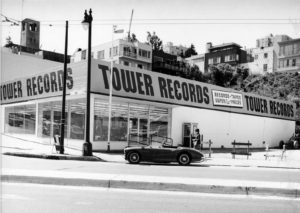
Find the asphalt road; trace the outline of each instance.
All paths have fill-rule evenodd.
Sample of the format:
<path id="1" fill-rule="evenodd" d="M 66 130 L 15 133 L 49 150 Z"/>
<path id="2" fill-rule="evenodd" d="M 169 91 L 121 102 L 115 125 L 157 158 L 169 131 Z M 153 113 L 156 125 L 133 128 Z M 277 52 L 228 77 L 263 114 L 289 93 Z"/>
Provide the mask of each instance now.
<path id="1" fill-rule="evenodd" d="M 176 213 L 189 212 L 230 213 L 240 212 L 247 213 L 260 212 L 269 213 L 292 213 L 299 212 L 300 208 L 300 204 L 299 199 L 290 199 L 270 197 L 267 198 L 254 196 L 232 196 L 225 195 L 173 192 L 147 191 L 116 189 L 111 189 L 83 187 L 56 186 L 32 184 L 2 183 L 2 200 L 1 198 L 2 213 L 14 213 L 24 212 L 37 213 L 70 212 L 74 213 L 81 212 L 95 212 L 100 213 L 111 212 L 109 213 L 128 212 L 132 213 L 169 212 Z"/>
<path id="2" fill-rule="evenodd" d="M 48 170 L 72 172 L 95 173 L 120 174 L 131 175 L 162 176 L 198 178 L 210 178 L 225 179 L 247 180 L 258 181 L 291 182 L 300 183 L 300 169 L 287 169 L 240 167 L 219 167 L 213 166 L 209 167 L 196 164 L 185 167 L 174 164 L 168 164 L 164 165 L 158 164 L 145 164 L 133 165 L 125 163 L 96 162 L 61 160 L 51 160 L 8 156 L 2 155 L 2 168 L 21 169 L 44 170 Z"/>

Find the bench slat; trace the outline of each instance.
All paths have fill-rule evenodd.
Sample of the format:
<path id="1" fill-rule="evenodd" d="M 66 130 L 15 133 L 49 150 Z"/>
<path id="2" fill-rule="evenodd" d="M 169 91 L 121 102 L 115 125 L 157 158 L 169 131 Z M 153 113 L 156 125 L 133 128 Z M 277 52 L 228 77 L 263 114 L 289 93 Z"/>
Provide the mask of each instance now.
<path id="1" fill-rule="evenodd" d="M 242 145 L 249 146 L 247 145 L 251 146 L 253 144 L 249 143 L 236 142 L 232 142 L 232 145 Z"/>

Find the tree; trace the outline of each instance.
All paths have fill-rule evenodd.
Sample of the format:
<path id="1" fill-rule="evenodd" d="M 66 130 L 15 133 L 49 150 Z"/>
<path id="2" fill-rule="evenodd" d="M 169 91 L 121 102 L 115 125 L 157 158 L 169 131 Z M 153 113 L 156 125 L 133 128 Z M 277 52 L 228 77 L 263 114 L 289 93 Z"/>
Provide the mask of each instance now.
<path id="1" fill-rule="evenodd" d="M 192 43 L 191 45 L 185 52 L 184 58 L 185 56 L 185 58 L 190 57 L 193 55 L 197 55 L 198 54 L 195 49 L 195 47 Z"/>
<path id="2" fill-rule="evenodd" d="M 4 47 L 8 47 L 9 48 L 13 46 L 13 43 L 10 36 L 9 35 L 6 39 L 6 45 L 5 43 Z"/>
<path id="3" fill-rule="evenodd" d="M 128 36 L 128 40 L 131 42 L 138 42 L 138 39 L 137 39 L 135 34 L 133 32 L 130 37 L 130 35 Z"/>
<path id="4" fill-rule="evenodd" d="M 230 64 L 219 64 L 217 65 L 211 65 L 209 68 L 209 69 L 211 73 L 211 80 L 212 84 L 213 84 L 224 87 L 229 87 L 231 83 L 231 81 L 233 77 L 233 73 L 234 71 Z"/>
<path id="5" fill-rule="evenodd" d="M 147 38 L 148 44 L 150 44 L 151 45 L 153 50 L 158 51 L 163 51 L 162 44 L 163 44 L 161 40 L 156 34 L 154 31 L 152 35 L 148 30 L 147 35 L 148 33 Z"/>

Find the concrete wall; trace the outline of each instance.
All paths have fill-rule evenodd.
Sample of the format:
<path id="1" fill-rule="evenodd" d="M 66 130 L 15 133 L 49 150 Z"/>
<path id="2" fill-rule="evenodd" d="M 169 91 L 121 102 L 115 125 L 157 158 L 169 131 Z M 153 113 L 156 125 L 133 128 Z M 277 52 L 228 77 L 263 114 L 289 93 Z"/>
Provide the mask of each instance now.
<path id="1" fill-rule="evenodd" d="M 240 114 L 194 108 L 180 107 L 175 107 L 172 111 L 172 125 L 171 134 L 175 144 L 182 144 L 182 124 L 186 122 L 191 122 L 198 123 L 198 127 L 200 130 L 200 134 L 204 135 L 204 141 L 212 140 L 213 144 L 213 147 L 219 148 L 223 146 L 226 148 L 232 148 L 231 142 L 234 140 L 246 142 L 249 140 L 253 145 L 253 147 L 264 147 L 261 141 L 266 141 L 271 146 L 278 146 L 280 140 L 288 140 L 294 132 L 295 128 L 295 122 L 286 120 L 254 116 Z"/>

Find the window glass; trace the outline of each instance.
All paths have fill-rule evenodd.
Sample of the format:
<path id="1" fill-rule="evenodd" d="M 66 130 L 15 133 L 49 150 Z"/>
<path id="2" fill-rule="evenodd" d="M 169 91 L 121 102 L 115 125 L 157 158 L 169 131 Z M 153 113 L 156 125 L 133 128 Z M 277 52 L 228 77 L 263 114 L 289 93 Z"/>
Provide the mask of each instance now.
<path id="1" fill-rule="evenodd" d="M 71 113 L 70 115 L 71 117 L 70 137 L 70 139 L 84 139 L 85 131 L 85 116 L 86 104 L 83 99 L 79 99 L 81 100 L 75 100 L 70 102 L 71 108 L 70 107 Z"/>
<path id="2" fill-rule="evenodd" d="M 111 141 L 127 141 L 131 143 L 148 143 L 150 136 L 157 135 L 153 139 L 157 140 L 158 135 L 161 141 L 163 137 L 168 137 L 168 108 L 160 108 L 152 106 L 126 103 L 112 103 L 111 126 Z M 94 141 L 107 141 L 108 133 L 108 102 L 104 100 L 99 99 L 95 99 L 94 129 Z"/>
<path id="3" fill-rule="evenodd" d="M 98 54 L 97 58 L 100 59 L 104 59 L 104 50 L 100 51 L 98 51 L 97 54 Z"/>
<path id="4" fill-rule="evenodd" d="M 161 142 L 164 138 L 168 137 L 168 109 L 164 108 L 154 107 L 150 107 L 149 115 L 150 119 L 150 134 L 152 138 L 152 142 L 153 141 Z"/>
<path id="5" fill-rule="evenodd" d="M 296 59 L 292 59 L 292 66 L 296 66 Z"/>
<path id="6" fill-rule="evenodd" d="M 128 114 L 128 104 L 124 104 L 118 103 L 120 104 L 112 104 L 111 119 L 111 141 L 127 141 L 127 136 Z M 100 100 L 95 99 L 95 103 L 94 128 L 94 140 L 97 141 L 107 141 L 108 137 L 108 104 L 106 101 Z"/>
<path id="7" fill-rule="evenodd" d="M 53 136 L 56 135 L 60 135 L 61 121 L 62 101 L 57 101 L 52 103 L 53 119 L 52 117 L 53 132 Z M 64 135 L 65 139 L 67 137 L 68 123 L 68 108 L 66 105 L 65 112 L 65 122 L 64 131 Z"/>
<path id="8" fill-rule="evenodd" d="M 10 107 L 6 107 L 5 110 L 5 132 L 9 133 L 26 134 L 35 134 L 36 109 L 35 104 L 31 105 L 26 105 Z"/>
<path id="9" fill-rule="evenodd" d="M 94 110 L 94 141 L 107 141 L 108 134 L 108 103 L 101 100 L 95 99 Z"/>

